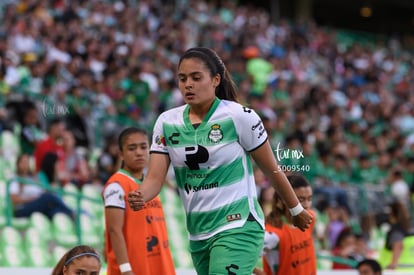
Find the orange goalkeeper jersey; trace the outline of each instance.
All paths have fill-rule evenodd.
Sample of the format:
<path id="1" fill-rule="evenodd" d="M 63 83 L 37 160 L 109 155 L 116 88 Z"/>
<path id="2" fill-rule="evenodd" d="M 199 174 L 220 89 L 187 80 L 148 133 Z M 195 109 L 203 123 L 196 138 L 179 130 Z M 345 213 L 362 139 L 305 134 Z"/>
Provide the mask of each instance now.
<path id="1" fill-rule="evenodd" d="M 126 197 L 130 191 L 137 189 L 139 181 L 130 176 L 127 171 L 121 169 L 108 180 L 104 187 L 104 200 L 111 200 L 112 204 L 105 203 L 105 207 L 117 207 L 117 200 L 125 200 L 118 202 L 120 206 L 125 205 L 124 209 L 125 213 L 123 232 L 127 247 L 129 261 L 135 274 L 144 275 L 153 275 L 157 274 L 170 275 L 176 275 L 175 270 L 170 250 L 164 212 L 159 196 L 146 203 L 146 207 L 139 211 L 133 211 L 128 204 Z M 107 275 L 121 275 L 118 263 L 110 241 L 108 232 L 105 232 L 105 250 L 107 258 Z M 118 183 L 123 190 L 124 195 L 120 196 L 122 193 L 118 186 L 110 192 L 105 192 L 105 188 L 112 183 Z M 111 195 L 116 197 L 109 198 Z"/>
<path id="2" fill-rule="evenodd" d="M 271 232 L 277 235 L 279 239 L 278 245 L 273 249 L 267 252 L 263 258 L 263 267 L 266 275 L 283 275 L 287 274 L 304 275 L 316 275 L 316 253 L 313 241 L 312 235 L 315 216 L 313 212 L 309 211 L 313 218 L 312 226 L 304 232 L 297 228 L 284 223 L 281 228 L 277 228 L 266 223 L 266 231 Z"/>

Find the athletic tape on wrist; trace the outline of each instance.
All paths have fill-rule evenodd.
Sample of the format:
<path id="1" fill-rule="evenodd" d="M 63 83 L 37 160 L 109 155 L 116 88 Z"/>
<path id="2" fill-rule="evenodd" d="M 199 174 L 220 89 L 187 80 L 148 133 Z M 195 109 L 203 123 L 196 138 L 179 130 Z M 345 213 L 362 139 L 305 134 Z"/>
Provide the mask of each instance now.
<path id="1" fill-rule="evenodd" d="M 302 205 L 300 204 L 302 203 L 297 203 L 299 204 L 294 207 L 295 208 L 290 208 L 289 211 L 292 216 L 296 216 L 301 213 L 304 209 Z"/>
<path id="2" fill-rule="evenodd" d="M 125 263 L 124 263 L 119 266 L 121 273 L 126 273 L 124 272 L 132 271 L 132 270 L 131 266 L 129 262 Z"/>

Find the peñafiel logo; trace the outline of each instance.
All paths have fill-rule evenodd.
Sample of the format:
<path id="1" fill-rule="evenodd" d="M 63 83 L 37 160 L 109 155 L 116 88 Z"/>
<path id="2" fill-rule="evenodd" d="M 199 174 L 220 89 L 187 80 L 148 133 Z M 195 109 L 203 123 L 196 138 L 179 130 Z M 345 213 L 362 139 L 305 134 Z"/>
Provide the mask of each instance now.
<path id="1" fill-rule="evenodd" d="M 149 236 L 145 239 L 147 239 L 147 251 L 149 252 L 153 252 L 153 248 L 158 245 L 158 238 L 154 236 Z"/>
<path id="2" fill-rule="evenodd" d="M 145 219 L 147 220 L 145 221 L 149 224 L 152 224 L 154 222 L 163 222 L 165 221 L 164 217 L 160 216 L 157 216 L 147 215 Z"/>
<path id="3" fill-rule="evenodd" d="M 219 187 L 219 183 L 217 182 L 213 182 L 215 183 L 209 183 L 198 186 L 191 186 L 190 184 L 186 183 L 185 182 L 184 188 L 188 195 L 191 192 L 197 192 L 205 190 L 217 188 Z"/>

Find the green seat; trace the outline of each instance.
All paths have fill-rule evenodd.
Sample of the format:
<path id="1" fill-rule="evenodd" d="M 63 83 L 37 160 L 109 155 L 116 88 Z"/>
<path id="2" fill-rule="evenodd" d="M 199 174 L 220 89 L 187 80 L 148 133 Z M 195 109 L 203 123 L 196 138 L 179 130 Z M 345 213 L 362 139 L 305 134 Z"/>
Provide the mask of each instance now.
<path id="1" fill-rule="evenodd" d="M 57 245 L 57 246 L 54 247 L 51 254 L 51 261 L 56 264 L 67 251 L 67 248 L 62 246 Z"/>
<path id="2" fill-rule="evenodd" d="M 44 235 L 46 234 L 42 233 L 35 228 L 31 227 L 32 228 L 28 228 L 25 232 L 24 245 L 27 249 L 34 247 L 39 247 L 45 249 L 48 247 L 48 242 Z"/>
<path id="3" fill-rule="evenodd" d="M 62 197 L 62 199 L 65 203 L 70 209 L 75 210 L 77 209 L 77 198 L 75 196 L 68 194 L 64 194 Z"/>
<path id="4" fill-rule="evenodd" d="M 4 180 L 0 179 L 0 196 L 1 200 L 0 204 L 4 206 L 5 206 L 5 200 L 7 192 L 6 188 L 7 186 L 6 182 Z M 0 162 L 0 168 L 2 168 L 2 166 Z M 4 160 L 0 161 L 2 162 Z"/>
<path id="5" fill-rule="evenodd" d="M 27 259 L 22 246 L 16 245 L 6 244 L 2 244 L 1 249 L 2 259 L 1 266 L 6 267 L 23 267 L 27 266 Z"/>
<path id="6" fill-rule="evenodd" d="M 66 247 L 70 247 L 75 246 L 78 242 L 75 226 L 74 222 L 72 221 L 70 217 L 65 214 L 61 213 L 56 213 L 58 214 L 55 214 L 52 221 L 52 225 L 54 238 L 57 244 Z"/>
<path id="7" fill-rule="evenodd" d="M 101 192 L 101 188 L 98 186 L 91 184 L 85 184 L 84 186 L 83 184 L 81 191 L 82 195 L 87 197 L 100 200 L 102 199 Z"/>
<path id="8" fill-rule="evenodd" d="M 38 212 L 34 212 L 30 217 L 30 228 L 34 228 L 37 231 L 41 233 L 40 237 L 47 241 L 49 241 L 53 238 L 51 221 L 50 221 L 48 217 L 42 213 Z"/>
<path id="9" fill-rule="evenodd" d="M 329 251 L 328 251 L 322 250 L 324 251 L 319 251 L 317 255 L 317 269 L 320 270 L 331 270 L 332 266 L 332 260 L 330 259 L 331 255 Z"/>
<path id="10" fill-rule="evenodd" d="M 4 228 L 2 227 L 6 226 L 6 216 L 2 213 L 0 212 L 1 213 L 0 216 L 0 228 Z M 0 209 L 0 211 L 4 212 L 5 211 L 4 209 Z"/>
<path id="11" fill-rule="evenodd" d="M 12 221 L 12 226 L 20 230 L 24 230 L 28 228 L 29 226 L 29 218 L 25 217 L 18 218 L 14 217 L 13 217 L 11 221 Z"/>
<path id="12" fill-rule="evenodd" d="M 11 226 L 5 226 L 1 231 L 1 245 L 22 246 L 23 246 L 23 238 L 20 232 L 15 228 Z"/>
<path id="13" fill-rule="evenodd" d="M 97 234 L 98 230 L 98 220 L 85 214 L 82 214 L 80 218 L 81 229 L 82 243 L 93 247 L 100 246 L 102 242 L 103 236 L 104 235 L 99 235 Z"/>
<path id="14" fill-rule="evenodd" d="M 63 193 L 62 198 L 63 200 L 71 209 L 76 210 L 77 208 L 77 202 L 78 196 L 80 193 L 78 188 L 75 184 L 71 183 L 67 183 L 69 184 L 64 185 L 63 189 Z"/>
<path id="15" fill-rule="evenodd" d="M 102 216 L 103 214 L 104 208 L 103 201 L 101 193 L 101 187 L 91 184 L 86 184 L 82 186 L 81 192 L 82 196 L 81 205 L 81 209 L 86 212 L 96 217 Z"/>
<path id="16" fill-rule="evenodd" d="M 63 191 L 69 194 L 75 195 L 79 194 L 79 190 L 77 186 L 73 183 L 70 182 L 66 184 L 63 187 Z"/>
<path id="17" fill-rule="evenodd" d="M 103 215 L 104 209 L 104 207 L 102 199 L 101 200 L 100 198 L 101 202 L 94 201 L 84 198 L 82 198 L 81 203 L 81 209 L 84 211 L 97 218 Z"/>
<path id="18" fill-rule="evenodd" d="M 27 255 L 27 265 L 30 267 L 49 267 L 54 265 L 53 261 L 52 263 L 50 254 L 46 247 L 36 246 L 31 246 L 27 248 L 26 247 Z"/>

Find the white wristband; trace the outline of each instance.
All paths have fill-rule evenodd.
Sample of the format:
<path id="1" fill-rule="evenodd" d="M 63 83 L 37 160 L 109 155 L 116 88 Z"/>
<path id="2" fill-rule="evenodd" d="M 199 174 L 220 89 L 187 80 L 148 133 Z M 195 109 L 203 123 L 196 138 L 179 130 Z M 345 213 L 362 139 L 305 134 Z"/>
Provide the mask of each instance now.
<path id="1" fill-rule="evenodd" d="M 302 203 L 298 203 L 294 208 L 290 208 L 289 211 L 292 216 L 296 216 L 301 213 L 304 209 L 302 205 L 300 204 Z"/>
<path id="2" fill-rule="evenodd" d="M 119 266 L 121 273 L 123 273 L 127 272 L 132 271 L 132 270 L 131 266 L 129 262 L 125 263 L 124 263 L 120 265 Z"/>

